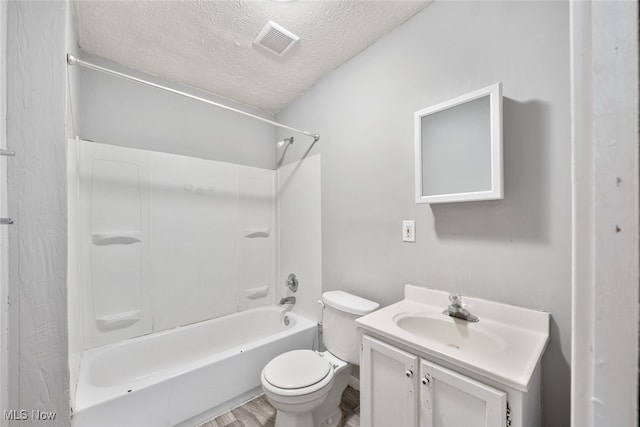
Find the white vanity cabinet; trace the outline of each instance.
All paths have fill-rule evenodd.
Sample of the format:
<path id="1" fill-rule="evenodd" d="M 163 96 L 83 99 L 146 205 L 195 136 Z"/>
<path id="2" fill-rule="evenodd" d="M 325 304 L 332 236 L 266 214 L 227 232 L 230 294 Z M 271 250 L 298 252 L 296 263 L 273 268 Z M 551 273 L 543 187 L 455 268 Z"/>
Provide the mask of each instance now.
<path id="1" fill-rule="evenodd" d="M 462 304 L 475 321 L 449 316 L 454 300 L 460 303 L 461 297 L 454 298 L 446 292 L 405 284 L 405 299 L 358 318 L 355 322 L 363 334 L 360 383 L 361 427 L 542 427 L 541 362 L 549 338 L 550 313 L 466 296 Z"/>
<path id="2" fill-rule="evenodd" d="M 365 335 L 363 341 L 360 384 L 361 388 L 361 405 L 360 414 L 362 427 L 492 427 L 523 426 L 523 395 L 515 390 L 502 390 L 403 350 L 393 345 Z M 520 414 L 507 414 L 507 397 L 509 393 L 517 403 L 517 408 Z"/>
<path id="3" fill-rule="evenodd" d="M 479 426 L 484 427 L 505 427 L 507 418 L 507 394 L 503 391 L 474 380 L 468 377 L 423 359 L 420 360 L 419 425 L 423 427 Z"/>
<path id="4" fill-rule="evenodd" d="M 417 400 L 419 392 L 418 381 L 419 357 L 372 338 L 363 336 L 363 350 L 360 371 L 360 418 L 362 427 L 418 427 L 418 407 Z"/>

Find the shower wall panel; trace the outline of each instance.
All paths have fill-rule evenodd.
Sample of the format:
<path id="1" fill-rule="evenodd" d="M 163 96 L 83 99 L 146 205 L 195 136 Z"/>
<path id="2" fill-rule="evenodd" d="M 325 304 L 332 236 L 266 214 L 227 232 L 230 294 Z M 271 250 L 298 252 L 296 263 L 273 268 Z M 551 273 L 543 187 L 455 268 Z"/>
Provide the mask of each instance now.
<path id="1" fill-rule="evenodd" d="M 240 230 L 239 239 L 239 258 L 241 267 L 239 273 L 239 309 L 243 310 L 263 305 L 267 292 L 272 292 L 275 300 L 276 258 L 276 172 L 272 170 L 250 167 L 244 167 L 239 170 L 239 182 L 240 196 L 238 202 L 238 218 Z"/>
<path id="2" fill-rule="evenodd" d="M 130 152 L 115 150 L 105 145 L 79 142 L 80 160 L 79 171 L 80 187 L 79 236 L 83 314 L 83 330 L 84 346 L 88 348 L 152 332 L 151 306 L 147 298 L 150 281 L 150 269 L 151 231 L 149 226 L 150 210 L 150 154 L 139 150 Z"/>
<path id="3" fill-rule="evenodd" d="M 152 222 L 154 247 L 153 262 L 153 284 L 154 326 L 161 330 L 231 313 L 237 310 L 239 262 L 238 253 L 238 165 L 157 153 L 153 158 L 153 199 Z"/>
<path id="4" fill-rule="evenodd" d="M 93 284 L 93 302 L 98 328 L 103 332 L 121 328 L 123 323 L 133 324 L 139 321 L 142 304 L 142 220 L 141 215 L 142 195 L 140 166 L 134 163 L 120 161 L 93 159 L 92 167 L 91 229 L 92 233 L 91 270 L 91 280 Z"/>
<path id="5" fill-rule="evenodd" d="M 89 348 L 141 335 L 226 315 L 240 310 L 273 303 L 276 259 L 275 206 L 275 172 L 271 170 L 169 154 L 79 141 L 80 216 L 79 225 L 79 260 L 82 272 L 84 348 Z"/>

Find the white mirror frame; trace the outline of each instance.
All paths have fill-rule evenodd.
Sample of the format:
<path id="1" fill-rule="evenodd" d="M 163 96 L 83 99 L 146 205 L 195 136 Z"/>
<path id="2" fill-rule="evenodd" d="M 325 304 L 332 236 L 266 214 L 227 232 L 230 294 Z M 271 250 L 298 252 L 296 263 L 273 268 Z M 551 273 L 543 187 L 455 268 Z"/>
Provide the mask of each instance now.
<path id="1" fill-rule="evenodd" d="M 441 203 L 499 199 L 503 199 L 503 172 L 502 139 L 502 93 L 501 82 L 492 85 L 433 106 L 414 112 L 415 158 L 415 197 L 416 203 Z M 441 111 L 487 96 L 490 97 L 490 135 L 491 185 L 489 190 L 483 191 L 466 192 L 447 194 L 423 195 L 422 175 L 422 117 Z"/>

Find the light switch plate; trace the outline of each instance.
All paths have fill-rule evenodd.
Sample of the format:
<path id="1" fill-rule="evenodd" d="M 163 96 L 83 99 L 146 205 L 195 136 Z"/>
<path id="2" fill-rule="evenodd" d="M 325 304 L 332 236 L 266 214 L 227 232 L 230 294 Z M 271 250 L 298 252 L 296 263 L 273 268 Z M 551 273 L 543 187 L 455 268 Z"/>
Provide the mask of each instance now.
<path id="1" fill-rule="evenodd" d="M 415 236 L 415 220 L 403 220 L 402 223 L 402 237 L 404 242 L 414 242 L 416 241 Z"/>

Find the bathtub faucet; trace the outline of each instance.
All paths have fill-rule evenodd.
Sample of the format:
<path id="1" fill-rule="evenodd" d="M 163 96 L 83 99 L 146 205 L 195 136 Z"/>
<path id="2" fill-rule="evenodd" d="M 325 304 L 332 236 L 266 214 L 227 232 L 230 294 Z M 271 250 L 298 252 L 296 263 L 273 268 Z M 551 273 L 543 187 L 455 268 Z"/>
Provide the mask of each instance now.
<path id="1" fill-rule="evenodd" d="M 281 298 L 279 303 L 280 305 L 291 304 L 295 304 L 296 300 L 297 299 L 293 296 L 289 296 L 287 297 Z"/>

